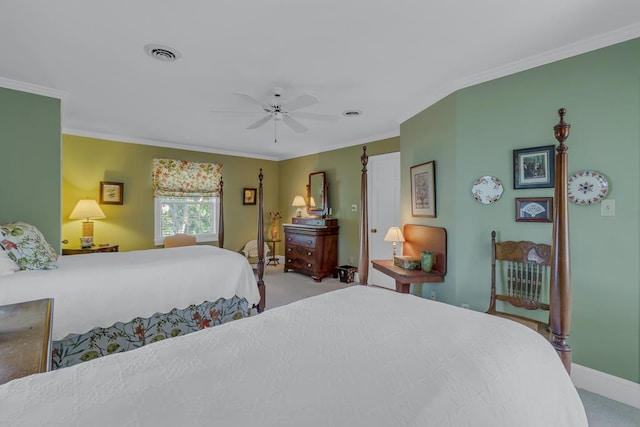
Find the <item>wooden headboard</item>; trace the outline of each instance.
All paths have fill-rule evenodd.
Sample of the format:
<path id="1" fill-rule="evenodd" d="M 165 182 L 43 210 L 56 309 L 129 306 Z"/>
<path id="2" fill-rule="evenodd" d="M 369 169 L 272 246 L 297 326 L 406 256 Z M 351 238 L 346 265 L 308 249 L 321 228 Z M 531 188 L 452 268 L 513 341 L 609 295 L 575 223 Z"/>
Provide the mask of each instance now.
<path id="1" fill-rule="evenodd" d="M 447 255 L 446 232 L 445 228 L 411 224 L 406 224 L 403 228 L 403 234 L 405 241 L 403 244 L 403 255 L 419 258 L 422 251 L 431 251 L 434 255 L 434 261 L 432 271 L 441 273 L 442 275 L 446 274 L 447 264 Z"/>

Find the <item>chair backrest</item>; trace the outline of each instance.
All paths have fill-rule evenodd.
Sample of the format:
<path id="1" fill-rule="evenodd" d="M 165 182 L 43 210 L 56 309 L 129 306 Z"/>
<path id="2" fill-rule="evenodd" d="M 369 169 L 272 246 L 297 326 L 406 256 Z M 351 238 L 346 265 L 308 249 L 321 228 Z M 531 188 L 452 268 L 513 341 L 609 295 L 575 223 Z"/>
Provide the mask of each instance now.
<path id="1" fill-rule="evenodd" d="M 164 248 L 167 248 L 185 246 L 196 245 L 196 237 L 192 235 L 180 234 L 175 235 L 166 237 L 164 240 Z"/>
<path id="2" fill-rule="evenodd" d="M 548 293 L 548 286 L 544 286 L 549 280 L 551 253 L 551 245 L 534 243 L 529 241 L 510 241 L 496 242 L 496 232 L 492 230 L 491 292 L 490 306 L 487 313 L 496 313 L 495 301 L 504 301 L 514 306 L 532 310 L 549 310 L 548 295 L 543 295 L 543 289 Z M 505 282 L 499 292 L 496 288 L 496 265 L 498 265 L 498 271 Z"/>

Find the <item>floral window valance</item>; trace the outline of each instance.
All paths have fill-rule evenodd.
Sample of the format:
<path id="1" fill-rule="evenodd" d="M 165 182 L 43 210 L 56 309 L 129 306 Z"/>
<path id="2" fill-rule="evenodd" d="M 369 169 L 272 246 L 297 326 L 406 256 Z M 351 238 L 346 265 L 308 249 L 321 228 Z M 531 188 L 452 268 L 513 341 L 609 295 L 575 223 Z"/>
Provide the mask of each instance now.
<path id="1" fill-rule="evenodd" d="M 168 159 L 161 159 L 157 158 L 153 160 L 152 183 L 154 197 L 185 197 L 202 196 L 206 197 L 219 196 L 219 189 L 222 176 L 222 165 L 213 163 L 202 163 L 187 161 Z"/>

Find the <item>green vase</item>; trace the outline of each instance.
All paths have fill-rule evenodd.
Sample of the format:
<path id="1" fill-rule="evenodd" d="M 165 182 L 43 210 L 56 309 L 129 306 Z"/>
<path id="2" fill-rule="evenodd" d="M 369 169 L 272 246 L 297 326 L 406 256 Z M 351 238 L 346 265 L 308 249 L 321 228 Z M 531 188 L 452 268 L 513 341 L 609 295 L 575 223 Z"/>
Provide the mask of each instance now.
<path id="1" fill-rule="evenodd" d="M 423 251 L 422 253 L 421 251 L 421 262 L 422 270 L 425 272 L 430 272 L 432 268 L 433 264 L 433 255 L 431 252 L 427 251 Z"/>

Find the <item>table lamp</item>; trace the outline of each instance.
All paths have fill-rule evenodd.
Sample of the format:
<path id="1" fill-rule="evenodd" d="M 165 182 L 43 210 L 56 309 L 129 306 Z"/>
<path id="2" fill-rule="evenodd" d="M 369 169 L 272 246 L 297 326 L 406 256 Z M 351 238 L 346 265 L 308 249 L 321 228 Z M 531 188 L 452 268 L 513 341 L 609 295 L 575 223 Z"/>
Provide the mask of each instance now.
<path id="1" fill-rule="evenodd" d="M 85 219 L 82 224 L 81 248 L 88 248 L 93 246 L 93 241 L 94 223 L 89 219 L 102 219 L 107 217 L 94 199 L 82 199 L 78 201 L 69 218 L 72 219 Z"/>
<path id="2" fill-rule="evenodd" d="M 387 233 L 384 238 L 384 241 L 389 241 L 393 242 L 393 257 L 397 256 L 396 255 L 396 248 L 397 242 L 404 242 L 405 240 L 399 227 L 390 227 Z"/>
<path id="3" fill-rule="evenodd" d="M 301 207 L 306 206 L 306 202 L 302 196 L 295 196 L 292 206 L 297 207 L 296 213 L 296 217 L 301 217 Z"/>

